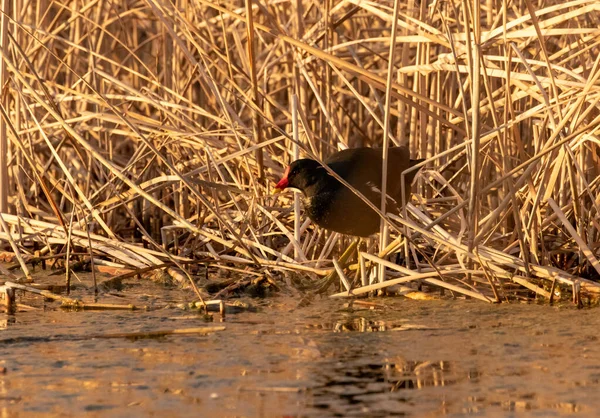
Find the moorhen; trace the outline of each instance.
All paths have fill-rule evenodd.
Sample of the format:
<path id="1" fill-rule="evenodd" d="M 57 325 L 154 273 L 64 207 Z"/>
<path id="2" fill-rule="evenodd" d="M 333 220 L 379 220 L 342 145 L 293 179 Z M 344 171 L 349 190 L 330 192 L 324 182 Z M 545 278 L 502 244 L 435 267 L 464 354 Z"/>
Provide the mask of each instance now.
<path id="1" fill-rule="evenodd" d="M 280 190 L 288 188 L 298 189 L 303 193 L 305 210 L 310 219 L 318 225 L 329 230 L 349 235 L 367 237 L 379 231 L 380 216 L 352 191 L 336 179 L 317 161 L 310 159 L 300 159 L 291 163 L 286 169 L 282 178 L 275 187 Z M 333 154 L 324 161 L 329 168 L 373 203 L 376 207 L 380 207 L 381 199 L 382 167 L 382 149 L 364 147 L 344 150 Z M 387 193 L 389 199 L 387 205 L 389 211 L 398 210 L 402 204 L 401 172 L 425 160 L 411 160 L 408 147 L 391 147 L 388 154 Z M 409 201 L 411 184 L 418 170 L 405 174 L 405 202 Z"/>

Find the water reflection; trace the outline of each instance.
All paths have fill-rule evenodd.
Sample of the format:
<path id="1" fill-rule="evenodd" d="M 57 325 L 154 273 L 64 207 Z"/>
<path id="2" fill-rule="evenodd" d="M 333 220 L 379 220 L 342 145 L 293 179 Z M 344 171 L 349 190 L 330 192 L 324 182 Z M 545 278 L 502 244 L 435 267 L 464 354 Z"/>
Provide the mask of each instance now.
<path id="1" fill-rule="evenodd" d="M 9 314 L 8 314 L 1 318 L 0 319 L 0 330 L 2 330 L 6 329 L 10 326 L 15 324 L 16 323 L 16 319 L 15 315 Z"/>
<path id="2" fill-rule="evenodd" d="M 414 412 L 415 401 L 423 396 L 416 397 L 416 391 L 438 387 L 445 387 L 468 381 L 475 383 L 479 376 L 478 370 L 462 370 L 457 363 L 449 361 L 409 360 L 399 357 L 381 363 L 362 363 L 360 359 L 353 362 L 345 362 L 334 370 L 327 373 L 327 380 L 323 386 L 312 389 L 313 399 L 313 407 L 325 410 L 330 414 L 346 414 L 359 406 L 363 414 L 370 416 L 395 416 Z M 444 405 L 443 392 L 432 392 L 429 389 L 427 399 L 417 402 L 422 409 L 424 401 L 429 405 L 426 409 L 439 411 L 440 405 Z"/>
<path id="3" fill-rule="evenodd" d="M 393 331 L 418 330 L 433 329 L 430 327 L 418 324 L 411 324 L 404 321 L 372 320 L 362 317 L 356 317 L 338 321 L 333 326 L 333 332 L 376 332 Z"/>
<path id="4" fill-rule="evenodd" d="M 338 386 L 362 388 L 371 390 L 377 388 L 378 392 L 384 392 L 426 388 L 431 387 L 453 385 L 459 381 L 468 380 L 475 383 L 479 375 L 478 370 L 460 371 L 455 362 L 441 361 L 416 361 L 401 359 L 396 359 L 395 361 L 381 364 L 347 365 L 343 371 L 343 376 L 331 380 L 325 385 L 330 388 Z"/>
<path id="5" fill-rule="evenodd" d="M 391 389 L 393 391 L 408 389 L 423 389 L 429 387 L 442 386 L 446 386 L 454 384 L 461 378 L 455 374 L 456 363 L 444 361 L 415 361 L 401 360 L 396 363 L 385 366 L 388 368 L 393 368 L 390 378 L 391 381 L 396 380 L 396 382 Z M 475 369 L 464 373 L 464 380 L 476 381 L 479 375 Z"/>

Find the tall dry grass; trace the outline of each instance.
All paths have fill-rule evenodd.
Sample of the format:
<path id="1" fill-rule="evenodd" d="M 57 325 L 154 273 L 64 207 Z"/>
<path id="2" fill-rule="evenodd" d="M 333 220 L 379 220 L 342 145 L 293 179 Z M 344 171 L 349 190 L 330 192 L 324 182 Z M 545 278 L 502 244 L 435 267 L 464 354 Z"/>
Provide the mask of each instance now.
<path id="1" fill-rule="evenodd" d="M 14 1 L 6 11 L 8 42 L 2 50 L 8 73 L 2 92 L 2 116 L 8 132 L 9 211 L 0 235 L 22 253 L 32 253 L 31 242 L 41 243 L 41 255 L 86 248 L 97 263 L 116 263 L 136 267 L 207 257 L 272 272 L 289 271 L 326 275 L 349 240 L 313 227 L 303 219 L 292 195 L 270 196 L 273 183 L 293 157 L 295 142 L 301 154 L 320 158 L 346 147 L 409 144 L 413 156 L 428 159 L 414 186 L 415 198 L 402 217 L 388 217 L 391 240 L 361 256 L 353 268 L 362 273 L 362 292 L 416 279 L 485 300 L 541 295 L 549 299 L 557 286 L 594 291 L 598 287 L 587 279 L 600 275 L 600 152 L 598 133 L 600 117 L 600 4 L 597 0 L 555 1 L 381 1 L 223 0 L 39 2 Z M 372 262 L 389 265 L 394 281 L 369 285 L 367 267 Z M 406 268 L 383 260 L 384 254 L 401 249 L 407 257 Z"/>

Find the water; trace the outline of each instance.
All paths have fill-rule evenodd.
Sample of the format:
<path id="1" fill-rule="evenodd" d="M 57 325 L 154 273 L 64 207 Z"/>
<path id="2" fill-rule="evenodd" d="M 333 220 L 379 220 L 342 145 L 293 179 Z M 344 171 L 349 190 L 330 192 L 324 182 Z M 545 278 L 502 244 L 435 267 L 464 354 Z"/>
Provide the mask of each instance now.
<path id="1" fill-rule="evenodd" d="M 56 303 L 46 305 L 46 310 L 18 313 L 12 317 L 4 316 L 4 327 L 0 332 L 0 415 L 5 416 L 70 416 L 84 414 L 89 417 L 174 416 L 254 417 L 413 416 L 553 416 L 572 415 L 593 416 L 600 406 L 600 350 L 597 337 L 600 326 L 599 310 L 519 304 L 490 305 L 475 301 L 446 300 L 416 301 L 401 299 L 373 299 L 378 309 L 347 305 L 347 301 L 320 299 L 305 307 L 297 307 L 298 300 L 283 296 L 248 300 L 259 310 L 243 312 L 207 323 L 202 316 L 178 309 L 174 304 L 190 297 L 190 293 L 146 284 L 130 284 L 120 295 L 106 296 L 104 302 L 168 307 L 150 311 L 124 312 L 68 312 L 55 309 Z M 99 339 L 92 335 L 222 325 L 227 329 L 207 335 L 190 335 L 140 339 L 117 338 Z M 41 299 L 22 301 L 42 307 Z"/>

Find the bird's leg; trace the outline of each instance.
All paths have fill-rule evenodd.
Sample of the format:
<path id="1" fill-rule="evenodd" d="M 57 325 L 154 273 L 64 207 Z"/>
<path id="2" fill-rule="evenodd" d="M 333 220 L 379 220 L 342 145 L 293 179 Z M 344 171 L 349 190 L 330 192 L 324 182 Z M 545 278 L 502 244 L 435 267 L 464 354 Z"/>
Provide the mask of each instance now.
<path id="1" fill-rule="evenodd" d="M 395 258 L 395 264 L 399 265 L 403 264 L 404 260 L 404 257 L 402 251 L 399 251 L 395 253 L 396 257 Z"/>
<path id="2" fill-rule="evenodd" d="M 355 276 L 352 282 L 352 289 L 357 285 L 361 286 L 365 284 L 361 280 L 362 275 L 361 268 L 360 253 L 367 251 L 367 242 L 368 238 L 359 238 L 357 242 L 357 259 L 356 257 L 357 262 L 356 267 L 357 265 Z"/>
<path id="3" fill-rule="evenodd" d="M 354 278 L 353 279 L 351 284 L 351 288 L 355 288 L 355 286 L 359 283 L 361 275 L 360 267 L 357 263 L 357 267 Z"/>
<path id="4" fill-rule="evenodd" d="M 351 244 L 344 252 L 338 261 L 342 269 L 346 267 L 349 264 L 348 261 L 356 250 L 360 239 L 358 239 Z M 336 270 L 332 269 L 330 273 L 321 281 L 322 285 L 318 286 L 315 291 L 317 293 L 322 293 L 326 292 L 331 285 L 338 277 Z"/>
<path id="5" fill-rule="evenodd" d="M 410 239 L 404 236 L 402 241 L 391 251 L 391 256 L 395 255 L 395 264 L 403 266 L 407 268 L 407 269 L 411 269 L 410 263 L 410 259 L 407 259 L 403 250 L 403 246 L 407 244 L 405 241 L 408 241 L 408 244 L 413 243 Z M 412 252 L 415 263 L 415 267 L 417 267 L 420 260 L 417 255 L 421 255 L 426 258 L 427 257 L 416 245 L 408 250 Z M 423 280 L 416 280 L 418 291 L 422 291 Z"/>

